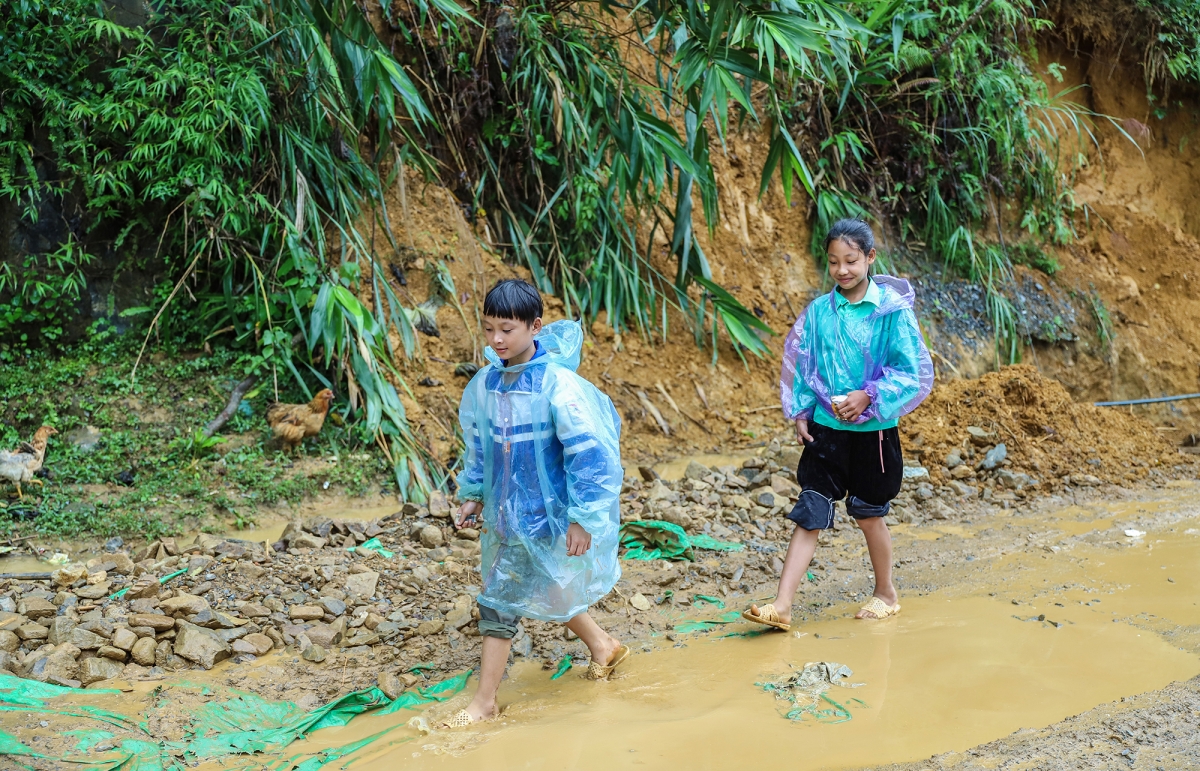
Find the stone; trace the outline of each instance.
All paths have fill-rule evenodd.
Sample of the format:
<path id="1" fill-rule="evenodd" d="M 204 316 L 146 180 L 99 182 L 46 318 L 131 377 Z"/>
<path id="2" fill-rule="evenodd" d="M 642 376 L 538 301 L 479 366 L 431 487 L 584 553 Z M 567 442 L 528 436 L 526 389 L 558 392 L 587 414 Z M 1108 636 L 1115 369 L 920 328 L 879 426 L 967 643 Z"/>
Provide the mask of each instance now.
<path id="1" fill-rule="evenodd" d="M 199 664 L 206 669 L 211 669 L 216 663 L 229 657 L 231 652 L 229 645 L 207 630 L 186 623 L 178 631 L 173 647 L 174 654 L 189 661 Z"/>
<path id="2" fill-rule="evenodd" d="M 342 644 L 348 648 L 377 645 L 381 640 L 380 635 L 365 628 L 361 628 L 354 631 L 353 635 Z"/>
<path id="3" fill-rule="evenodd" d="M 345 613 L 346 609 L 345 602 L 337 598 L 329 596 L 322 596 L 317 603 L 327 614 L 334 616 L 339 616 Z"/>
<path id="4" fill-rule="evenodd" d="M 63 587 L 68 587 L 80 580 L 85 579 L 88 575 L 87 569 L 84 565 L 78 564 L 61 567 L 51 573 L 51 581 L 53 585 Z"/>
<path id="5" fill-rule="evenodd" d="M 769 509 L 779 506 L 784 506 L 789 503 L 788 499 L 772 490 L 768 489 L 765 489 L 752 492 L 752 502 Z"/>
<path id="6" fill-rule="evenodd" d="M 1074 474 L 1069 477 L 1072 484 L 1079 486 L 1097 486 L 1101 484 L 1101 480 L 1096 476 L 1088 474 Z"/>
<path id="7" fill-rule="evenodd" d="M 291 620 L 307 621 L 320 620 L 324 615 L 324 610 L 318 606 L 310 605 L 295 605 L 289 608 L 288 615 Z"/>
<path id="8" fill-rule="evenodd" d="M 683 476 L 687 479 L 692 480 L 702 480 L 711 473 L 707 467 L 695 460 L 690 460 L 685 468 Z"/>
<path id="9" fill-rule="evenodd" d="M 433 525 L 425 526 L 420 532 L 419 537 L 423 546 L 431 549 L 441 547 L 444 542 L 443 534 L 440 528 Z"/>
<path id="10" fill-rule="evenodd" d="M 1007 456 L 1007 449 L 1005 443 L 1000 443 L 986 453 L 984 458 L 981 464 L 981 468 L 985 470 L 993 470 L 1000 466 Z"/>
<path id="11" fill-rule="evenodd" d="M 124 552 L 117 552 L 110 555 L 106 560 L 114 564 L 110 572 L 120 575 L 129 575 L 133 573 L 135 569 L 134 563 L 128 554 Z"/>
<path id="12" fill-rule="evenodd" d="M 107 596 L 111 591 L 111 581 L 103 580 L 98 583 L 89 585 L 74 591 L 79 598 L 96 600 Z"/>
<path id="13" fill-rule="evenodd" d="M 24 616 L 30 620 L 37 620 L 56 616 L 58 609 L 54 604 L 47 600 L 39 597 L 29 597 L 21 600 L 17 607 L 17 614 Z"/>
<path id="14" fill-rule="evenodd" d="M 394 672 L 381 672 L 377 677 L 377 684 L 379 688 L 387 697 L 393 701 L 401 695 L 405 688 L 404 684 Z"/>
<path id="15" fill-rule="evenodd" d="M 773 475 L 771 478 L 771 489 L 780 495 L 790 498 L 798 498 L 801 492 L 801 488 L 794 482 L 781 475 Z"/>
<path id="16" fill-rule="evenodd" d="M 439 490 L 434 490 L 429 495 L 428 506 L 428 510 L 431 516 L 444 519 L 451 517 L 451 507 L 448 499 L 445 493 Z"/>
<path id="17" fill-rule="evenodd" d="M 127 652 L 131 650 L 138 640 L 138 636 L 129 629 L 121 628 L 117 628 L 110 639 L 111 645 L 123 651 Z"/>
<path id="18" fill-rule="evenodd" d="M 137 578 L 126 593 L 125 599 L 130 600 L 144 600 L 158 597 L 161 589 L 158 580 L 151 575 L 144 575 Z"/>
<path id="19" fill-rule="evenodd" d="M 118 677 L 122 674 L 124 667 L 122 663 L 108 658 L 98 657 L 83 659 L 80 663 L 78 680 L 85 686 L 102 680 Z"/>
<path id="20" fill-rule="evenodd" d="M 0 651 L 11 653 L 16 651 L 20 645 L 20 639 L 15 632 L 8 630 L 2 630 L 0 633 Z"/>
<path id="21" fill-rule="evenodd" d="M 748 497 L 738 494 L 740 495 L 733 495 L 729 497 L 728 506 L 734 509 L 750 510 L 753 504 Z"/>
<path id="22" fill-rule="evenodd" d="M 635 593 L 630 599 L 630 604 L 639 611 L 648 611 L 652 607 L 649 601 L 642 593 Z"/>
<path id="23" fill-rule="evenodd" d="M 977 446 L 985 447 L 992 444 L 994 439 L 994 434 L 986 431 L 981 428 L 973 426 L 968 426 L 967 432 L 971 442 Z"/>
<path id="24" fill-rule="evenodd" d="M 172 650 L 170 641 L 163 639 L 156 644 L 154 654 L 154 666 L 163 667 L 167 667 L 171 662 L 173 658 Z"/>
<path id="25" fill-rule="evenodd" d="M 70 634 L 69 642 L 73 645 L 81 650 L 95 650 L 105 645 L 108 645 L 108 640 L 100 635 L 84 629 L 76 628 Z"/>
<path id="26" fill-rule="evenodd" d="M 778 463 L 782 468 L 793 470 L 797 469 L 803 452 L 803 447 L 798 447 L 789 446 L 781 449 Z"/>
<path id="27" fill-rule="evenodd" d="M 131 650 L 131 656 L 134 662 L 142 666 L 153 666 L 155 663 L 155 653 L 156 643 L 154 639 L 149 637 L 144 637 L 137 640 L 134 644 Z"/>
<path id="28" fill-rule="evenodd" d="M 241 577 L 251 580 L 256 580 L 262 577 L 266 574 L 266 570 L 260 566 L 250 562 L 239 561 L 234 571 Z"/>
<path id="29" fill-rule="evenodd" d="M 963 460 L 960 448 L 955 447 L 950 450 L 945 457 L 943 464 L 949 471 L 963 464 Z"/>
<path id="30" fill-rule="evenodd" d="M 416 631 L 417 635 L 422 636 L 430 636 L 442 632 L 445 626 L 445 621 L 440 619 L 425 621 L 419 624 Z"/>
<path id="31" fill-rule="evenodd" d="M 131 627 L 147 627 L 159 632 L 171 629 L 175 626 L 174 619 L 169 616 L 156 614 L 137 614 L 128 618 L 128 622 Z"/>
<path id="32" fill-rule="evenodd" d="M 272 639 L 266 635 L 261 633 L 251 633 L 236 641 L 235 644 L 239 644 L 244 648 L 249 645 L 252 649 L 249 652 L 256 656 L 261 656 L 271 651 L 274 647 L 274 643 Z"/>
<path id="33" fill-rule="evenodd" d="M 470 608 L 456 608 L 446 613 L 446 624 L 455 629 L 460 629 L 469 624 L 472 620 L 472 613 Z"/>
<path id="34" fill-rule="evenodd" d="M 1037 486 L 1039 481 L 1027 474 L 1020 472 L 1012 472 L 1006 469 L 1001 469 L 997 474 L 996 479 L 1004 487 L 1014 490 L 1021 490 L 1027 487 Z"/>
<path id="35" fill-rule="evenodd" d="M 902 480 L 911 482 L 929 478 L 929 472 L 927 468 L 920 466 L 904 466 L 902 472 Z"/>
<path id="36" fill-rule="evenodd" d="M 369 571 L 359 573 L 351 574 L 346 577 L 344 585 L 346 591 L 348 595 L 354 595 L 360 598 L 368 598 L 375 595 L 380 575 L 379 572 Z"/>
<path id="37" fill-rule="evenodd" d="M 459 538 L 471 541 L 479 541 L 480 534 L 478 530 L 474 528 L 463 528 L 456 531 Z"/>
<path id="38" fill-rule="evenodd" d="M 648 503 L 655 504 L 677 500 L 677 494 L 669 488 L 661 479 L 655 479 L 651 485 L 647 498 Z"/>
<path id="39" fill-rule="evenodd" d="M 21 626 L 16 629 L 16 634 L 19 639 L 23 641 L 38 640 L 44 640 L 48 638 L 49 629 L 39 624 L 34 623 L 30 623 Z"/>
<path id="40" fill-rule="evenodd" d="M 306 532 L 299 532 L 292 537 L 290 543 L 290 548 L 301 548 L 320 549 L 324 547 L 327 543 L 326 539 L 318 537 Z"/>
<path id="41" fill-rule="evenodd" d="M 953 518 L 956 512 L 940 498 L 936 498 L 927 504 L 927 510 L 933 519 L 941 520 L 945 520 Z"/>
<path id="42" fill-rule="evenodd" d="M 304 634 L 314 643 L 328 649 L 340 644 L 342 640 L 343 634 L 340 628 L 336 628 L 332 626 L 323 624 L 315 624 L 304 631 Z"/>
<path id="43" fill-rule="evenodd" d="M 270 617 L 271 611 L 263 605 L 255 603 L 247 603 L 238 609 L 243 616 L 249 619 Z"/>
<path id="44" fill-rule="evenodd" d="M 951 470 L 950 475 L 952 478 L 960 480 L 976 476 L 974 471 L 968 464 L 962 464 Z"/>
<path id="45" fill-rule="evenodd" d="M 170 615 L 178 613 L 184 615 L 194 615 L 210 608 L 208 601 L 202 597 L 185 593 L 181 593 L 173 597 L 161 601 L 159 607 L 165 614 Z"/>
<path id="46" fill-rule="evenodd" d="M 97 655 L 104 658 L 122 662 L 124 662 L 127 654 L 125 650 L 120 649 L 110 645 L 100 647 L 97 651 Z"/>
<path id="47" fill-rule="evenodd" d="M 79 672 L 79 665 L 74 656 L 66 651 L 50 651 L 46 655 L 26 658 L 26 665 L 23 669 L 25 677 L 42 682 L 62 683 L 63 681 L 76 680 Z"/>
<path id="48" fill-rule="evenodd" d="M 10 652 L 4 651 L 0 651 L 0 671 L 9 672 L 17 675 L 19 668 L 19 666 L 14 656 Z"/>
<path id="49" fill-rule="evenodd" d="M 978 494 L 978 488 L 975 487 L 958 480 L 951 480 L 948 485 L 958 495 L 964 497 L 972 497 Z"/>
<path id="50" fill-rule="evenodd" d="M 49 628 L 49 633 L 47 639 L 49 643 L 56 646 L 64 642 L 69 641 L 71 632 L 76 628 L 77 622 L 73 619 L 66 616 L 57 616 L 51 622 Z"/>
<path id="51" fill-rule="evenodd" d="M 304 660 L 315 663 L 320 663 L 324 661 L 327 654 L 325 649 L 320 645 L 310 642 L 301 652 L 301 656 Z"/>

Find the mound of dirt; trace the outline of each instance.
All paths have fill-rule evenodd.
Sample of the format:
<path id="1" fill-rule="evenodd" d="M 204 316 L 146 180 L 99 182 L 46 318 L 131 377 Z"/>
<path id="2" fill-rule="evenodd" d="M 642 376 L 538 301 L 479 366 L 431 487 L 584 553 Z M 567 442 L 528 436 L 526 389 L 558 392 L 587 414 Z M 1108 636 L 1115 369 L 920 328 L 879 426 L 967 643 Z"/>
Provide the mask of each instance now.
<path id="1" fill-rule="evenodd" d="M 996 479 L 1004 484 L 1016 474 L 1025 474 L 1041 486 L 1065 484 L 1089 486 L 1107 482 L 1120 484 L 1158 476 L 1160 466 L 1172 467 L 1194 463 L 1192 458 L 1180 455 L 1150 423 L 1119 408 L 1101 408 L 1073 401 L 1061 382 L 1045 377 L 1032 365 L 1009 366 L 974 380 L 954 380 L 940 384 L 927 399 L 902 425 L 908 439 L 907 450 L 919 456 L 934 482 L 971 484 Z M 1021 486 L 1032 482 L 1017 480 Z"/>

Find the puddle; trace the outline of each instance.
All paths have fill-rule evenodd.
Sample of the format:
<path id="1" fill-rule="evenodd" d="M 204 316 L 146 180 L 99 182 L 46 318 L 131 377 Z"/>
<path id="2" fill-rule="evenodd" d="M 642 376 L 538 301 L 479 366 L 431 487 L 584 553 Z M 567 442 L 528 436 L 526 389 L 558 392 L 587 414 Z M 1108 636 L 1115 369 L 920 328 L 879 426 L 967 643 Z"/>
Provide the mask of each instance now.
<path id="1" fill-rule="evenodd" d="M 232 529 L 219 533 L 220 537 L 252 541 L 273 543 L 280 538 L 287 524 L 294 520 L 302 520 L 317 516 L 341 519 L 347 521 L 363 521 L 382 518 L 395 513 L 400 509 L 400 505 L 394 502 L 369 506 L 354 506 L 344 503 L 305 506 L 291 518 L 274 521 L 267 520 L 254 526 L 240 530 Z"/>
<path id="2" fill-rule="evenodd" d="M 656 464 L 653 468 L 661 477 L 669 481 L 681 479 L 688 464 L 694 460 L 710 468 L 718 468 L 722 466 L 731 465 L 740 468 L 745 460 L 755 457 L 753 453 L 746 453 L 741 455 L 706 454 L 686 456 L 675 460 Z"/>

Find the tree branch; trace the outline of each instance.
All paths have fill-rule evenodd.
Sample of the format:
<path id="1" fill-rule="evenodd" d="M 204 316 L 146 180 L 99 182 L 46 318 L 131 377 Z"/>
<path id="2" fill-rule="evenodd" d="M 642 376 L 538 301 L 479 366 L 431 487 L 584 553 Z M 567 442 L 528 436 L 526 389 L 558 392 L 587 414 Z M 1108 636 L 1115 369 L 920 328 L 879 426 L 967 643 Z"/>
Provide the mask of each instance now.
<path id="1" fill-rule="evenodd" d="M 231 419 L 236 412 L 244 396 L 257 382 L 257 375 L 251 375 L 235 386 L 225 407 L 212 421 L 205 426 L 203 434 L 206 438 L 210 438 L 225 425 L 227 421 Z"/>

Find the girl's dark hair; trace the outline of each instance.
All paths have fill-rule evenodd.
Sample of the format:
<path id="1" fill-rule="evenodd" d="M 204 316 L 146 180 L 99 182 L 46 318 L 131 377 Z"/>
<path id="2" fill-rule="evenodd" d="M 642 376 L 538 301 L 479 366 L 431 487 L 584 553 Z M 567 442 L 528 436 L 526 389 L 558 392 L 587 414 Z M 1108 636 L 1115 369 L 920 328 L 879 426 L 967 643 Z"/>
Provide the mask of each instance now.
<path id="1" fill-rule="evenodd" d="M 834 223 L 825 239 L 824 246 L 826 252 L 831 243 L 836 240 L 843 240 L 855 246 L 865 255 L 875 248 L 875 241 L 873 231 L 863 220 L 854 218 L 844 218 Z"/>
<path id="2" fill-rule="evenodd" d="M 483 314 L 496 318 L 518 320 L 530 325 L 543 314 L 543 302 L 537 289 L 527 282 L 517 279 L 509 279 L 498 282 L 487 294 L 484 301 Z"/>

